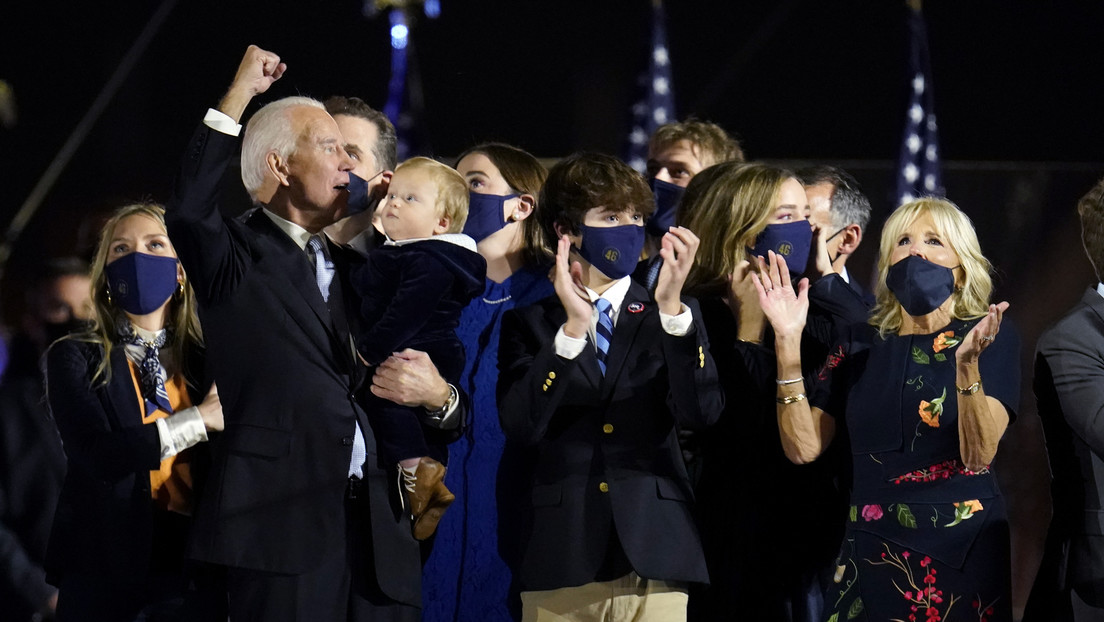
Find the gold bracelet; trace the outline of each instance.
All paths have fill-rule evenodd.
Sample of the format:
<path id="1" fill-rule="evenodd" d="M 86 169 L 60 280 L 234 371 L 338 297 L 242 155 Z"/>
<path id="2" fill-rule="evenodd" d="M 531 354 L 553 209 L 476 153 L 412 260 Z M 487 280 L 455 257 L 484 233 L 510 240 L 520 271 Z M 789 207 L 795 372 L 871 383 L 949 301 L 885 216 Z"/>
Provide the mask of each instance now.
<path id="1" fill-rule="evenodd" d="M 776 385 L 782 386 L 804 381 L 804 377 L 796 377 L 798 378 L 788 379 L 783 380 L 781 379 L 776 379 Z"/>
<path id="2" fill-rule="evenodd" d="M 776 400 L 777 404 L 786 405 L 795 403 L 806 399 L 806 395 L 802 393 L 799 393 L 791 396 L 777 397 Z"/>
<path id="3" fill-rule="evenodd" d="M 981 389 L 981 380 L 979 380 L 974 383 L 966 387 L 958 387 L 957 384 L 955 385 L 957 390 L 959 394 L 964 395 L 972 395 Z"/>

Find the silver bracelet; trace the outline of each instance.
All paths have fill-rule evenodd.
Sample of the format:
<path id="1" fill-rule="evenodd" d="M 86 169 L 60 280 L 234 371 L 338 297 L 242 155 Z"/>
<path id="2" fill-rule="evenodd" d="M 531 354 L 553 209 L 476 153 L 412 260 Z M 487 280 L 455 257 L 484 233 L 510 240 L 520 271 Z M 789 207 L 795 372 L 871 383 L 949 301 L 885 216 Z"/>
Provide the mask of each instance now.
<path id="1" fill-rule="evenodd" d="M 804 381 L 804 377 L 798 377 L 791 379 L 776 379 L 776 385 L 782 386 Z"/>

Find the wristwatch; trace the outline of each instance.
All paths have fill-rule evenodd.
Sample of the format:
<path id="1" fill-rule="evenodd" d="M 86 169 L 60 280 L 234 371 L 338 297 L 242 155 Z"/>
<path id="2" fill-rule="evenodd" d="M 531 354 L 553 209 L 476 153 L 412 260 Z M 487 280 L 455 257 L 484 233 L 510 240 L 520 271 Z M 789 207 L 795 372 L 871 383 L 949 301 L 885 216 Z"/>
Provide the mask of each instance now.
<path id="1" fill-rule="evenodd" d="M 448 385 L 449 391 L 449 395 L 443 406 L 439 409 L 431 411 L 427 409 L 427 416 L 431 419 L 438 422 L 443 421 L 446 416 L 453 409 L 459 398 L 458 391 L 450 382 Z"/>

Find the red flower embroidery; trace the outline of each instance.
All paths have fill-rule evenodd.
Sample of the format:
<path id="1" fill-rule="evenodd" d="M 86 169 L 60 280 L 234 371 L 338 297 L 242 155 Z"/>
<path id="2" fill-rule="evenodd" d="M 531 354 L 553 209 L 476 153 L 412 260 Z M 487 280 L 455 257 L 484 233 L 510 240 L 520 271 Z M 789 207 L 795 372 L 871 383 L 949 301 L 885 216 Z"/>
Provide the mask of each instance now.
<path id="1" fill-rule="evenodd" d="M 883 511 L 879 505 L 867 505 L 863 507 L 862 514 L 863 519 L 867 522 L 879 520 L 883 517 Z"/>

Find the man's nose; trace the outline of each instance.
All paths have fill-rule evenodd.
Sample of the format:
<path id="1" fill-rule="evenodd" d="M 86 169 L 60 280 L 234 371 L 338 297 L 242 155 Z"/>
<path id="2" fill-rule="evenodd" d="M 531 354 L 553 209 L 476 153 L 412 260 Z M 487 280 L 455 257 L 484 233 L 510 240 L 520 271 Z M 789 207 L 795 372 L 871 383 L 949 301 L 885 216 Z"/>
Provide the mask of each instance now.
<path id="1" fill-rule="evenodd" d="M 669 183 L 673 183 L 673 180 L 670 175 L 667 167 L 662 167 L 655 173 L 655 179 Z"/>

